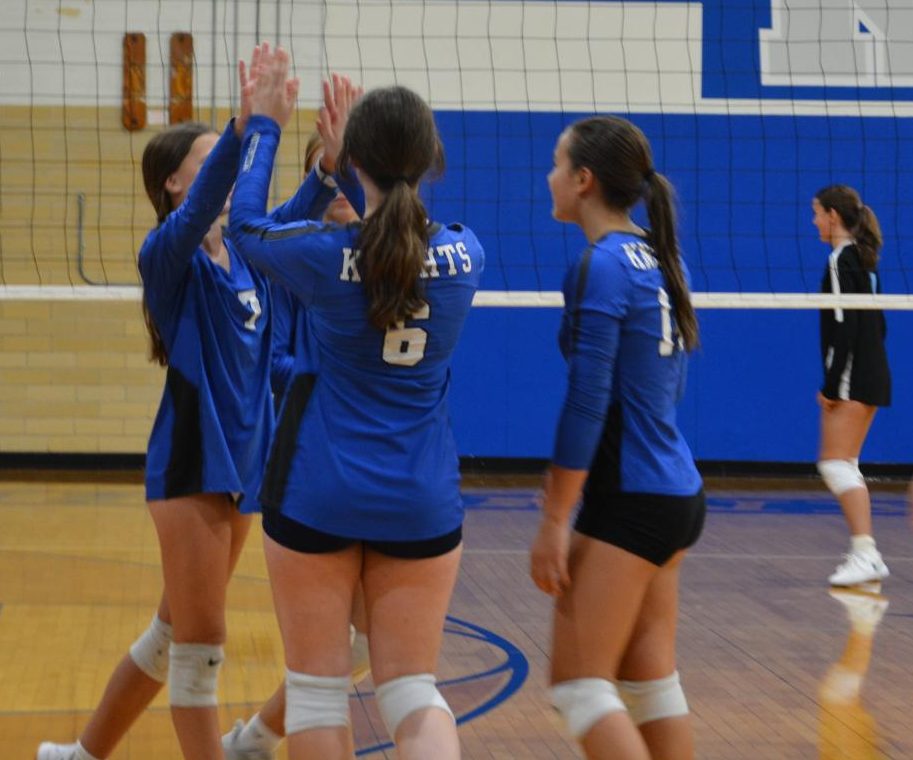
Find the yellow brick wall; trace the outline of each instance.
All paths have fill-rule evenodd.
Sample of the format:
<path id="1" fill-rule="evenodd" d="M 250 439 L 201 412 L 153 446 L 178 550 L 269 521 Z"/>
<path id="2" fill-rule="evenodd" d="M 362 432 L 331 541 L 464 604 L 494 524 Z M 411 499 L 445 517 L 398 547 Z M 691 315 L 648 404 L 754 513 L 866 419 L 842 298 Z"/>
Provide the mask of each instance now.
<path id="1" fill-rule="evenodd" d="M 128 134 L 120 125 L 120 109 L 3 107 L 0 118 L 0 285 L 86 285 L 77 265 L 77 193 L 85 194 L 84 271 L 89 280 L 119 284 L 137 284 L 135 253 L 155 218 L 142 187 L 140 160 L 144 146 L 156 128 Z M 139 301 L 6 301 L 0 294 L 0 453 L 143 453 L 164 380 L 163 370 L 147 362 L 145 330 Z M 300 111 L 283 136 L 273 197 L 281 201 L 297 187 L 305 142 L 314 122 L 314 112 Z M 217 123 L 224 124 L 229 113 L 218 113 Z M 207 112 L 196 116 L 208 124 Z"/>
<path id="2" fill-rule="evenodd" d="M 28 107 L 4 106 L 0 113 L 0 284 L 83 284 L 87 281 L 112 284 L 137 284 L 135 254 L 155 217 L 142 186 L 141 159 L 146 143 L 161 127 L 128 132 L 121 126 L 121 109 L 77 107 Z M 283 133 L 272 197 L 280 201 L 292 194 L 301 178 L 305 144 L 315 122 L 315 111 L 300 110 Z M 78 263 L 80 244 L 78 196 L 84 197 L 81 239 L 83 265 L 81 274 Z M 220 109 L 214 122 L 222 128 L 231 114 Z M 201 109 L 194 116 L 205 123 L 211 123 L 209 112 Z"/>
<path id="3" fill-rule="evenodd" d="M 143 453 L 164 380 L 164 371 L 147 361 L 145 332 L 139 301 L 26 301 L 0 300 L 0 452 L 71 453 Z"/>

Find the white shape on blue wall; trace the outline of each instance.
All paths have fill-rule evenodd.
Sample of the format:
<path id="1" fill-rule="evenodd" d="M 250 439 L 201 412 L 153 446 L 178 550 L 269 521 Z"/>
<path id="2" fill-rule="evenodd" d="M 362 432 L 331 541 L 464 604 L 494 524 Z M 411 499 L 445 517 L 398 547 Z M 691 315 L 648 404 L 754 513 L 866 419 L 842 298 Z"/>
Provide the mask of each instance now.
<path id="1" fill-rule="evenodd" d="M 913 2 L 909 0 L 874 0 L 870 2 L 853 2 L 849 0 L 773 0 L 771 7 L 771 28 L 759 31 L 761 80 L 763 85 L 879 87 L 899 87 L 913 85 Z"/>

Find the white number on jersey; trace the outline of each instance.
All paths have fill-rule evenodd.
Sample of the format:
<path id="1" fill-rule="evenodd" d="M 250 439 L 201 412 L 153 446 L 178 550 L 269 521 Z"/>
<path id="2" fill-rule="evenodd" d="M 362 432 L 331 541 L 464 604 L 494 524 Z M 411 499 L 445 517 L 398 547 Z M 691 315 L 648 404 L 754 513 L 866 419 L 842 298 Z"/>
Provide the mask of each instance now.
<path id="1" fill-rule="evenodd" d="M 680 335 L 673 335 L 671 312 L 671 304 L 667 293 L 661 286 L 657 292 L 659 307 L 660 305 L 661 327 L 661 339 L 659 342 L 659 356 L 672 356 L 676 348 L 680 350 L 684 349 L 683 341 Z"/>
<path id="2" fill-rule="evenodd" d="M 387 329 L 384 342 L 383 353 L 383 359 L 386 363 L 399 366 L 414 366 L 423 359 L 427 340 L 427 331 L 418 327 L 405 327 L 405 321 L 398 321 L 395 326 Z M 430 306 L 426 303 L 410 316 L 414 320 L 426 320 L 430 318 Z"/>
<path id="3" fill-rule="evenodd" d="M 262 309 L 255 290 L 251 289 L 238 292 L 238 297 L 241 303 L 247 306 L 251 309 L 252 314 L 244 323 L 245 328 L 252 331 L 256 331 L 256 323 L 262 313 Z"/>

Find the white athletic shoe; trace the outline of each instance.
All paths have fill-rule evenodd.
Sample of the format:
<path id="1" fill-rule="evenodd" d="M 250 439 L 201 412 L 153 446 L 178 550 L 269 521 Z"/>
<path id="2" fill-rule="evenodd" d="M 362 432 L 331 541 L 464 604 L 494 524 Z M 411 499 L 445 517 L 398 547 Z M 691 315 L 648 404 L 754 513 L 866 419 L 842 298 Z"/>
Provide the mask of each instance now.
<path id="1" fill-rule="evenodd" d="M 225 760 L 273 760 L 275 756 L 272 752 L 260 749 L 243 749 L 240 745 L 240 737 L 245 725 L 245 721 L 238 719 L 229 734 L 223 735 L 222 742 Z"/>
<path id="2" fill-rule="evenodd" d="M 844 560 L 829 578 L 829 583 L 834 586 L 853 586 L 874 581 L 878 581 L 888 577 L 890 573 L 880 554 L 876 552 L 869 554 L 861 554 L 853 552 L 844 555 Z"/>
<path id="3" fill-rule="evenodd" d="M 61 744 L 49 742 L 43 742 L 40 745 L 36 754 L 36 760 L 75 760 L 78 747 L 78 743 L 65 744 Z"/>

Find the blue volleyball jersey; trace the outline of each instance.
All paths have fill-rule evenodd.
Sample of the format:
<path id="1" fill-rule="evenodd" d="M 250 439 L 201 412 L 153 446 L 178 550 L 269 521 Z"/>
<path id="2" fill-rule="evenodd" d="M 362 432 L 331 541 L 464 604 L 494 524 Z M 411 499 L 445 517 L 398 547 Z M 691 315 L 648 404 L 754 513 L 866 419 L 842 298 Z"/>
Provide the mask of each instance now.
<path id="1" fill-rule="evenodd" d="M 590 246 L 569 270 L 563 286 L 565 305 L 560 335 L 561 350 L 569 364 L 569 384 L 556 438 L 554 463 L 570 469 L 591 469 L 599 446 L 607 456 L 599 457 L 599 466 L 612 468 L 612 473 L 590 473 L 590 479 L 612 484 L 610 491 L 688 496 L 697 493 L 702 484 L 692 454 L 676 424 L 676 405 L 684 392 L 687 357 L 677 333 L 674 316 L 661 271 L 651 247 L 643 238 L 628 233 L 612 232 Z"/>
<path id="2" fill-rule="evenodd" d="M 223 208 L 239 168 L 240 143 L 230 124 L 203 164 L 183 203 L 146 237 L 138 257 L 147 307 L 167 349 L 168 361 L 165 387 L 149 441 L 146 466 L 146 493 L 149 500 L 213 492 L 240 494 L 241 511 L 253 511 L 273 428 L 269 389 L 270 335 L 270 300 L 267 280 L 240 256 L 230 240 L 224 240 L 231 264 L 228 271 L 211 260 L 201 246 L 205 236 Z M 293 199 L 272 213 L 279 219 L 299 218 L 323 191 L 319 178 L 310 176 Z"/>
<path id="3" fill-rule="evenodd" d="M 283 285 L 274 282 L 271 287 L 273 328 L 271 381 L 275 408 L 279 410 L 284 396 L 294 377 L 298 375 L 317 372 L 317 350 L 308 327 L 307 311 L 296 297 Z M 364 191 L 358 182 L 338 175 L 333 179 L 360 217 L 364 215 Z M 322 218 L 329 204 L 335 198 L 335 192 L 331 190 L 315 196 L 313 204 L 298 219 L 318 220 Z M 294 221 L 276 217 L 276 221 Z M 316 165 L 309 178 L 316 175 Z"/>
<path id="4" fill-rule="evenodd" d="M 307 311 L 294 294 L 283 285 L 274 282 L 271 289 L 273 308 L 273 341 L 270 379 L 276 410 L 280 408 L 284 396 L 291 385 L 293 378 L 301 374 L 312 374 L 317 372 L 317 349 L 309 327 Z"/>
<path id="5" fill-rule="evenodd" d="M 272 283 L 271 291 L 273 312 L 273 336 L 270 381 L 276 408 L 281 405 L 281 398 L 286 391 L 295 372 L 295 357 L 310 358 L 306 312 L 298 303 L 296 298 L 282 284 Z M 316 371 L 316 365 L 312 371 Z"/>
<path id="6" fill-rule="evenodd" d="M 460 225 L 430 225 L 426 272 L 423 279 L 425 308 L 385 332 L 372 326 L 367 318 L 368 304 L 358 268 L 360 222 L 342 226 L 306 222 L 281 226 L 264 217 L 265 201 L 279 130 L 271 119 L 256 116 L 249 125 L 242 171 L 238 178 L 230 220 L 232 236 L 249 260 L 285 286 L 308 308 L 309 327 L 318 353 L 319 370 L 302 413 L 278 492 L 264 493 L 264 503 L 310 527 L 336 535 L 367 540 L 422 540 L 456 530 L 463 518 L 457 453 L 449 422 L 447 403 L 451 359 L 484 266 L 484 252 L 472 231 Z"/>

